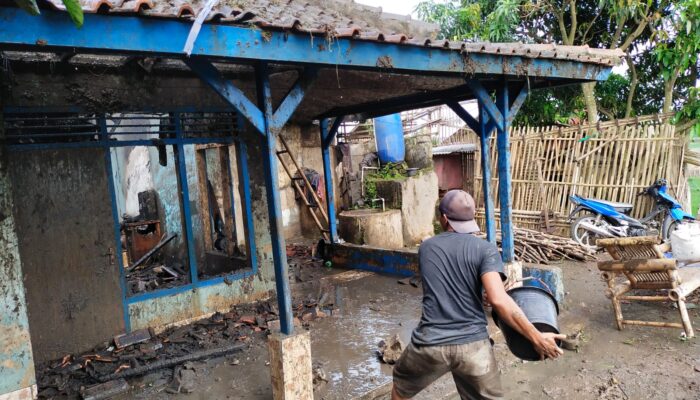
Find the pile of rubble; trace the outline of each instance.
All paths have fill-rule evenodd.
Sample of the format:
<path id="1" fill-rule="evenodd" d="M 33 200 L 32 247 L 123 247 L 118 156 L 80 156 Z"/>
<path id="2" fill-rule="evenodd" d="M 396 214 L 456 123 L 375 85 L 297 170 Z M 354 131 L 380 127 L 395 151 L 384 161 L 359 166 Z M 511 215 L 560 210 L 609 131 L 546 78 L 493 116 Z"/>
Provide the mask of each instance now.
<path id="1" fill-rule="evenodd" d="M 255 304 L 236 307 L 226 313 L 218 313 L 190 325 L 169 329 L 159 334 L 150 329 L 143 329 L 115 337 L 113 341 L 99 345 L 91 351 L 78 355 L 67 355 L 60 359 L 37 367 L 39 398 L 74 397 L 80 393 L 84 399 L 96 399 L 95 392 L 102 396 L 107 392 L 119 393 L 130 388 L 123 380 L 165 370 L 170 381 L 167 392 L 183 391 L 182 378 L 189 373 L 183 371 L 191 368 L 193 362 L 227 355 L 245 349 L 251 340 L 264 338 L 265 333 L 279 321 L 275 306 L 267 301 Z"/>
<path id="2" fill-rule="evenodd" d="M 96 400 L 128 391 L 130 386 L 126 379 L 135 378 L 160 371 L 165 379 L 166 391 L 172 393 L 187 392 L 191 390 L 191 376 L 197 368 L 197 361 L 225 356 L 244 350 L 255 340 L 262 340 L 270 330 L 279 329 L 279 319 L 276 307 L 272 302 L 263 302 L 255 304 L 239 306 L 226 313 L 216 313 L 210 317 L 186 326 L 171 328 L 159 334 L 150 329 L 143 329 L 117 336 L 110 342 L 96 346 L 92 351 L 77 355 L 67 355 L 62 358 L 37 367 L 39 398 L 72 397 L 79 395 L 86 399 Z M 311 321 L 334 314 L 333 301 L 324 293 L 319 300 L 308 298 L 293 305 L 295 326 L 308 327 Z"/>
<path id="3" fill-rule="evenodd" d="M 126 277 L 128 284 L 129 295 L 166 288 L 181 286 L 188 283 L 188 273 L 184 265 L 178 263 L 174 263 L 167 265 L 159 260 L 158 253 L 171 241 L 178 235 L 172 234 L 170 235 L 163 235 L 158 243 L 141 257 L 125 267 Z"/>

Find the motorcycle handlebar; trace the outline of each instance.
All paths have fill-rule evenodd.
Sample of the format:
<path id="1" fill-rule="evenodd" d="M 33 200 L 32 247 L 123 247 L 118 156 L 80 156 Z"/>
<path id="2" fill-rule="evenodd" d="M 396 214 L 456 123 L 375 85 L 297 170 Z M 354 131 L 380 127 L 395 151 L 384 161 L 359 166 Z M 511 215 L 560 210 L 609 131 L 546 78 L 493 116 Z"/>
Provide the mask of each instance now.
<path id="1" fill-rule="evenodd" d="M 659 188 L 667 184 L 667 183 L 666 179 L 659 179 L 649 186 L 638 193 L 637 196 L 645 195 L 650 193 L 651 190 Z"/>

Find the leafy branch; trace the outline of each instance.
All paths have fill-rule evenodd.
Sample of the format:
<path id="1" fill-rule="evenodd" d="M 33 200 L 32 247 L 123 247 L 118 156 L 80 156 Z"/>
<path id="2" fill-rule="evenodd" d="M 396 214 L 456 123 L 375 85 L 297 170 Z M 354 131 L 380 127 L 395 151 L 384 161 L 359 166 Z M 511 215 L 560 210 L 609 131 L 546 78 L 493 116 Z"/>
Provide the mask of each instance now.
<path id="1" fill-rule="evenodd" d="M 62 0 L 68 14 L 76 27 L 81 28 L 84 22 L 84 16 L 79 0 Z M 35 0 L 14 0 L 18 7 L 19 7 L 32 15 L 40 15 L 41 12 Z"/>

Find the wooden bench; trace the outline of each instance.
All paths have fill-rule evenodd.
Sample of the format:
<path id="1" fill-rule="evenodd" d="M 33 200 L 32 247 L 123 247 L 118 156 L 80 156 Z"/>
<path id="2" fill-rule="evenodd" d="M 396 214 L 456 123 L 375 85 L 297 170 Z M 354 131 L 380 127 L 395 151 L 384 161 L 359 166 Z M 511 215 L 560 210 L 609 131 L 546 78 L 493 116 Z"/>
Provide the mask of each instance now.
<path id="1" fill-rule="evenodd" d="M 679 268 L 677 261 L 671 258 L 665 258 L 664 253 L 670 251 L 670 245 L 661 244 L 659 237 L 646 236 L 648 237 L 637 237 L 602 239 L 597 240 L 597 245 L 605 249 L 614 260 L 598 262 L 598 267 L 608 287 L 606 296 L 611 299 L 618 329 L 622 330 L 625 325 L 635 325 L 679 328 L 683 329 L 688 338 L 694 337 L 694 333 L 685 303 L 686 297 L 700 286 L 700 267 L 691 267 Z M 632 320 L 623 319 L 620 301 L 671 301 L 676 303 L 681 316 L 681 323 Z M 652 295 L 636 295 L 629 293 L 635 290 L 652 290 L 657 292 Z M 627 278 L 622 280 L 617 278 Z"/>

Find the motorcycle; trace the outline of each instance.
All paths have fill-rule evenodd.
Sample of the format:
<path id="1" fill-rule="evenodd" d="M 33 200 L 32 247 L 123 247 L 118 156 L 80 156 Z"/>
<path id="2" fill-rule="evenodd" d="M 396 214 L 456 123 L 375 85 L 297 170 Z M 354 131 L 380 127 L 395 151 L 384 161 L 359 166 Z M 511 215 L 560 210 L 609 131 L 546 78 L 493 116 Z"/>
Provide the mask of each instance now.
<path id="1" fill-rule="evenodd" d="M 639 220 L 634 219 L 628 215 L 633 210 L 633 205 L 628 203 L 614 202 L 596 199 L 586 198 L 575 195 L 570 196 L 570 200 L 576 206 L 569 216 L 571 224 L 571 238 L 583 246 L 595 247 L 595 241 L 600 238 L 622 237 L 656 235 L 661 234 L 663 239 L 667 240 L 679 224 L 685 221 L 696 220 L 693 216 L 683 210 L 681 204 L 667 193 L 667 183 L 666 179 L 660 179 L 640 192 L 636 196 L 647 195 L 654 199 L 655 205 L 648 215 Z"/>

